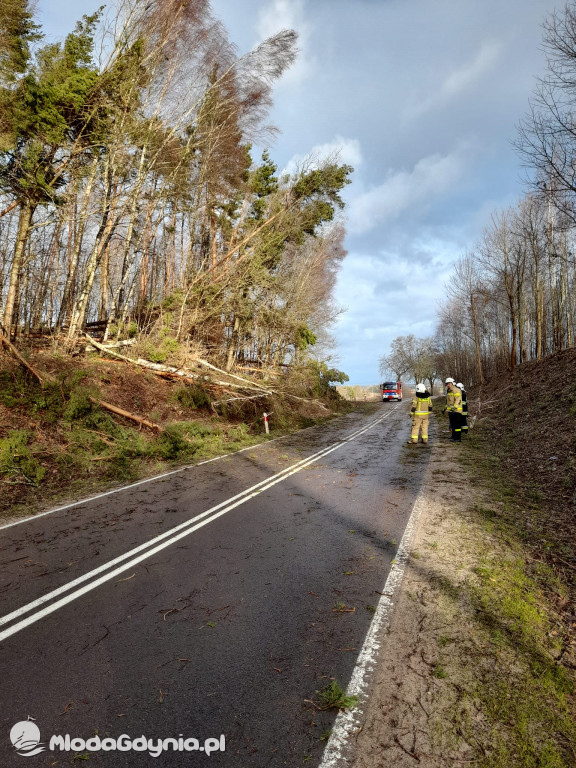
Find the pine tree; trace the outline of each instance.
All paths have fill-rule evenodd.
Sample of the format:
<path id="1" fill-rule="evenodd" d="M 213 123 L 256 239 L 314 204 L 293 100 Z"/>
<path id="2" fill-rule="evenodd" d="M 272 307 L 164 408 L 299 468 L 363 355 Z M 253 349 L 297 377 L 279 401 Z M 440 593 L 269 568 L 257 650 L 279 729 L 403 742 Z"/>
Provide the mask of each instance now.
<path id="1" fill-rule="evenodd" d="M 18 227 L 3 318 L 4 330 L 10 336 L 14 336 L 14 312 L 25 248 L 35 210 L 40 206 L 60 203 L 59 191 L 66 181 L 66 172 L 70 167 L 73 158 L 90 146 L 88 133 L 94 120 L 93 98 L 99 74 L 92 62 L 94 29 L 100 15 L 85 16 L 63 43 L 43 46 L 33 57 L 30 51 L 30 43 L 39 38 L 38 26 L 33 21 L 28 2 L 12 0 L 0 17 L 4 56 L 2 60 L 2 84 L 0 88 L 0 111 L 2 115 L 0 154 L 0 191 L 12 199 L 12 205 L 19 208 Z"/>

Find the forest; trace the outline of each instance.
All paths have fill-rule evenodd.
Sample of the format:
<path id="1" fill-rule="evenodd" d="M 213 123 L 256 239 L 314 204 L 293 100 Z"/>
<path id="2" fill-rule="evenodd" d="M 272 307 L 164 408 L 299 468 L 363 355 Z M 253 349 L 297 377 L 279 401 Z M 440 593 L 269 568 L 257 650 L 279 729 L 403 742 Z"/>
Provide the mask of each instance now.
<path id="1" fill-rule="evenodd" d="M 42 336 L 55 350 L 72 351 L 92 328 L 104 342 L 130 344 L 147 361 L 179 365 L 199 356 L 230 372 L 234 367 L 277 368 L 305 361 L 313 346 L 319 358 L 330 345 L 329 326 L 339 312 L 332 297 L 337 271 L 345 255 L 341 192 L 354 169 L 331 158 L 305 163 L 293 173 L 280 172 L 268 150 L 277 129 L 267 123 L 274 85 L 298 55 L 296 34 L 288 29 L 264 41 L 246 55 L 239 56 L 222 23 L 214 16 L 208 0 L 123 0 L 83 17 L 61 42 L 45 43 L 30 0 L 3 0 L 0 10 L 0 292 L 3 339 L 13 342 Z"/>

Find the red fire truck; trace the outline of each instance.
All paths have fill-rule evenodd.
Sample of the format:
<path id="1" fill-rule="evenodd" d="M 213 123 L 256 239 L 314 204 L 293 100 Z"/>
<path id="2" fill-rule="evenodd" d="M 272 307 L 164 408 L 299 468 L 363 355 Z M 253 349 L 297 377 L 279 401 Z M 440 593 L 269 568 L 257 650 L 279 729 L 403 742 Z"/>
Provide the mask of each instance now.
<path id="1" fill-rule="evenodd" d="M 400 381 L 394 381 L 392 382 L 384 382 L 381 386 L 382 401 L 392 401 L 390 400 L 402 401 L 402 385 Z"/>

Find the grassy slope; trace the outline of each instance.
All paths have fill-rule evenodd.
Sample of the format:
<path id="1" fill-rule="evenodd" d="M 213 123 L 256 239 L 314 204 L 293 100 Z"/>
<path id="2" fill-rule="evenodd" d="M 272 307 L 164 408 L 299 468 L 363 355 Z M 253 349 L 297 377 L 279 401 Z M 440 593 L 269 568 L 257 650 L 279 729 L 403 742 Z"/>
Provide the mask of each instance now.
<path id="1" fill-rule="evenodd" d="M 470 519 L 479 532 L 475 579 L 467 583 L 464 589 L 473 636 L 461 670 L 482 720 L 462 725 L 478 746 L 478 765 L 494 767 L 565 768 L 576 765 L 576 700 L 574 695 L 576 676 L 576 474 L 573 467 L 576 454 L 576 380 L 576 350 L 569 350 L 539 362 L 529 363 L 470 393 L 471 413 L 480 416 L 460 457 L 473 484 L 482 489 L 482 501 L 473 501 Z"/>
<path id="2" fill-rule="evenodd" d="M 217 412 L 210 407 L 211 400 L 233 397 L 233 393 L 203 382 L 193 385 L 169 381 L 144 370 L 120 362 L 106 361 L 93 356 L 88 360 L 44 354 L 35 359 L 36 368 L 49 376 L 51 383 L 43 387 L 11 357 L 0 353 L 0 520 L 41 510 L 65 499 L 72 499 L 116 485 L 160 473 L 167 468 L 221 455 L 264 440 L 262 411 L 275 412 L 270 421 L 273 437 L 285 431 L 310 425 L 331 412 L 310 402 L 283 401 L 279 398 L 262 398 L 235 403 Z M 94 405 L 89 396 L 108 402 L 162 426 L 162 432 L 158 434 Z M 328 403 L 332 410 L 345 405 L 333 400 Z"/>

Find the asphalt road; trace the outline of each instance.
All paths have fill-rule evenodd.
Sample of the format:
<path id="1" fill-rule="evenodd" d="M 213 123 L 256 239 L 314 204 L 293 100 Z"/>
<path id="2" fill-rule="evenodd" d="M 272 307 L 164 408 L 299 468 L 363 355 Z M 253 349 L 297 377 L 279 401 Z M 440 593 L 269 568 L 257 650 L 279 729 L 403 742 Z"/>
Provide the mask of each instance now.
<path id="1" fill-rule="evenodd" d="M 423 446 L 408 447 L 408 404 L 382 404 L 373 416 L 353 414 L 285 438 L 0 530 L 0 678 L 2 689 L 0 766 L 62 766 L 86 762 L 90 766 L 224 766 L 231 768 L 318 766 L 336 712 L 318 710 L 319 694 L 333 679 L 346 688 L 419 488 L 428 453 Z M 140 738 L 129 751 L 120 748 L 143 736 L 154 741 L 174 738 L 156 758 Z M 49 749 L 51 735 L 72 738 L 69 750 Z"/>

